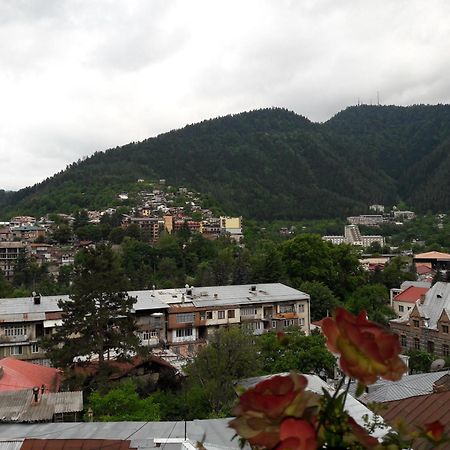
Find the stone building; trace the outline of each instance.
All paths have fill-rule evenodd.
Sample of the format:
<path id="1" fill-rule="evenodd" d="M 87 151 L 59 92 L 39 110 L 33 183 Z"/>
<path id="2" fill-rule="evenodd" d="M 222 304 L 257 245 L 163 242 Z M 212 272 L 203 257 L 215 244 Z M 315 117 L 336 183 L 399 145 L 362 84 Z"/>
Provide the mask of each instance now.
<path id="1" fill-rule="evenodd" d="M 399 336 L 403 352 L 412 349 L 426 351 L 442 357 L 450 356 L 450 283 L 438 282 L 419 300 L 415 303 L 413 308 L 401 317 L 390 321 L 390 329 Z"/>

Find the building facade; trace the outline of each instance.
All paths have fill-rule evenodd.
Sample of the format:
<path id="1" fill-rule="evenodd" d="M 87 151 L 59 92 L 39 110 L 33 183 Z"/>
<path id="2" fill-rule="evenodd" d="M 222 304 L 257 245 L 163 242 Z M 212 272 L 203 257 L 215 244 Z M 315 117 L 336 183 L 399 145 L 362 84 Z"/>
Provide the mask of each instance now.
<path id="1" fill-rule="evenodd" d="M 150 348 L 162 346 L 184 355 L 193 355 L 220 327 L 241 326 L 256 335 L 271 331 L 281 331 L 293 326 L 301 328 L 306 334 L 310 334 L 310 314 L 309 295 L 279 283 L 270 284 L 198 287 L 187 287 L 180 289 L 132 291 L 127 293 L 135 299 L 132 312 L 135 316 L 138 335 L 142 345 Z M 62 324 L 61 311 L 58 305 L 58 300 L 67 300 L 69 296 L 45 296 L 35 295 L 34 297 L 15 299 L 0 299 L 0 358 L 9 356 L 41 363 L 46 357 L 39 345 L 40 338 L 51 333 Z"/>

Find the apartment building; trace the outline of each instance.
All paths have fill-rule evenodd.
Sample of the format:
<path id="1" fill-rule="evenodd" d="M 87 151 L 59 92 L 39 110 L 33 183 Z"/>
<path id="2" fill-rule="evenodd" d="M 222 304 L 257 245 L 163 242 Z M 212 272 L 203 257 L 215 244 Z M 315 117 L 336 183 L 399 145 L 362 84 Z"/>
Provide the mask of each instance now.
<path id="1" fill-rule="evenodd" d="M 369 247 L 372 243 L 379 243 L 382 248 L 385 244 L 385 240 L 383 236 L 379 235 L 362 235 L 357 225 L 346 225 L 344 229 L 344 235 L 327 235 L 322 237 L 323 240 L 336 244 L 346 243 L 351 245 L 358 246 L 365 248 Z"/>
<path id="2" fill-rule="evenodd" d="M 0 269 L 3 273 L 5 277 L 9 280 L 13 277 L 15 264 L 20 254 L 25 252 L 26 248 L 25 244 L 21 242 L 0 242 Z"/>
<path id="3" fill-rule="evenodd" d="M 221 327 L 238 326 L 244 327 L 256 335 L 271 331 L 281 331 L 293 326 L 299 327 L 308 335 L 310 331 L 310 318 L 309 295 L 279 283 L 268 284 L 201 287 L 188 287 L 177 289 L 131 291 L 127 293 L 135 299 L 132 312 L 136 318 L 137 331 L 142 345 L 150 348 L 160 346 L 168 347 L 181 354 L 191 355 L 207 342 L 212 333 Z M 62 324 L 61 311 L 58 305 L 58 300 L 67 300 L 68 296 L 36 296 L 16 299 L 0 299 L 0 358 L 10 356 L 35 362 L 45 360 L 46 357 L 39 345 L 40 338 L 53 332 L 55 328 Z"/>

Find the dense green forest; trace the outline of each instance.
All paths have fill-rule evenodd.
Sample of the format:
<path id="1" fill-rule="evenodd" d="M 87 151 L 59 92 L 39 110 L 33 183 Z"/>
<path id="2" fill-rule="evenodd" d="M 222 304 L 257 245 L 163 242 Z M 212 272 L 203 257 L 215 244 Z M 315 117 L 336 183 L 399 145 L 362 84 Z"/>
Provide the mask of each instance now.
<path id="1" fill-rule="evenodd" d="M 71 164 L 63 171 L 37 185 L 12 193 L 0 191 L 0 218 L 8 218 L 15 213 L 39 215 L 50 212 L 71 212 L 80 208 L 99 208 L 112 205 L 117 194 L 139 178 L 150 179 L 166 178 L 168 184 L 189 187 L 200 192 L 229 213 L 261 220 L 287 219 L 291 220 L 339 217 L 362 212 L 372 203 L 392 205 L 401 200 L 419 212 L 438 212 L 450 210 L 450 179 L 447 175 L 450 169 L 450 105 L 429 106 L 421 105 L 407 107 L 362 105 L 348 108 L 324 123 L 318 124 L 285 109 L 265 109 L 209 120 L 142 141 L 95 154 L 89 158 Z"/>

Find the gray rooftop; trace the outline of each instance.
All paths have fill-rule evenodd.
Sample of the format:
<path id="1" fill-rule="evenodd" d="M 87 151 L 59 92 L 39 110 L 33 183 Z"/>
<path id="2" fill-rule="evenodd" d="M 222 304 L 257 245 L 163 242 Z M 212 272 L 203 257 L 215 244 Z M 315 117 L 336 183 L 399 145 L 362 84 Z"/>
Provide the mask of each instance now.
<path id="1" fill-rule="evenodd" d="M 64 392 L 39 394 L 39 403 L 33 403 L 33 393 L 31 389 L 25 389 L 18 391 L 8 391 L 0 392 L 0 422 L 29 422 L 52 421 L 53 415 L 59 413 L 79 412 L 83 410 L 83 400 L 81 391 L 71 392 Z"/>
<path id="2" fill-rule="evenodd" d="M 35 438 L 36 439 L 96 439 L 131 440 L 131 446 L 140 449 L 155 448 L 154 439 L 169 438 L 184 438 L 184 422 L 90 422 L 34 424 L 5 424 L 0 426 L 0 442 Z M 211 419 L 209 420 L 201 420 L 187 421 L 186 426 L 188 439 L 192 442 L 203 441 L 209 450 L 240 449 L 238 439 L 232 439 L 235 433 L 228 426 L 229 419 Z M 166 444 L 164 449 L 175 448 L 180 449 L 180 445 L 176 446 Z M 245 449 L 250 448 L 246 445 Z"/>
<path id="3" fill-rule="evenodd" d="M 400 381 L 393 381 L 379 380 L 373 385 L 369 387 L 369 392 L 363 395 L 360 399 L 366 403 L 371 402 L 379 402 L 379 403 L 404 399 L 406 398 L 433 393 L 433 385 L 436 382 L 448 373 L 447 371 L 443 372 L 437 372 L 409 375 L 404 375 Z"/>
<path id="4" fill-rule="evenodd" d="M 187 288 L 151 290 L 129 291 L 129 295 L 137 299 L 133 307 L 135 311 L 168 309 L 171 305 L 181 304 L 184 302 L 192 304 L 198 307 L 206 307 L 226 305 L 250 305 L 255 303 L 276 302 L 309 299 L 308 294 L 279 283 L 270 284 L 197 287 L 192 289 L 193 296 L 187 296 Z M 35 306 L 32 296 L 20 298 L 6 298 L 0 299 L 0 322 L 32 320 L 44 320 L 46 312 L 57 312 L 62 310 L 58 307 L 58 300 L 68 301 L 69 295 L 58 295 L 56 296 L 42 296 L 40 304 Z M 252 291 L 251 287 L 256 285 L 256 289 Z"/>
<path id="5" fill-rule="evenodd" d="M 438 282 L 425 294 L 425 299 L 423 304 L 416 304 L 420 314 L 426 321 L 428 329 L 437 329 L 437 323 L 444 309 L 450 317 L 450 283 Z M 405 322 L 409 320 L 410 315 L 413 310 L 410 310 L 404 314 L 401 318 L 392 320 L 392 322 Z"/>

